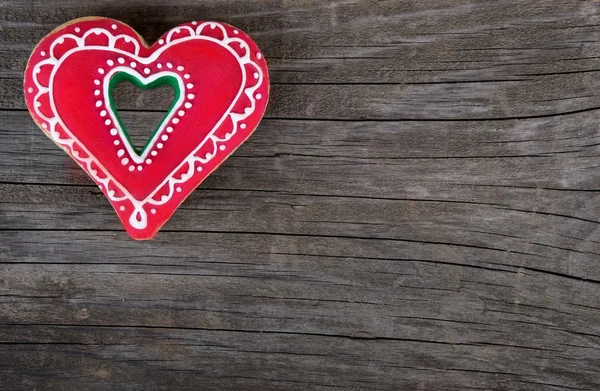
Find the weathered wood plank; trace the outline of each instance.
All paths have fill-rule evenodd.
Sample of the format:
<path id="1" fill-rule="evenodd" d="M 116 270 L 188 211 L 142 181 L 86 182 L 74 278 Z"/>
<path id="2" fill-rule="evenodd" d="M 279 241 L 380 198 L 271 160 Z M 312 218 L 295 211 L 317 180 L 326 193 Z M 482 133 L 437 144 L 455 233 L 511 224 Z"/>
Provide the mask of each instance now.
<path id="1" fill-rule="evenodd" d="M 598 76 L 599 3 L 560 0 L 551 2 L 395 1 L 172 1 L 166 2 L 54 0 L 44 1 L 0 1 L 0 388 L 12 390 L 280 390 L 334 389 L 447 390 L 595 390 L 599 388 L 600 288 L 600 177 L 598 173 Z M 176 24 L 193 19 L 213 19 L 235 24 L 253 36 L 269 61 L 273 86 L 267 118 L 250 140 L 190 196 L 154 241 L 140 243 L 128 239 L 100 191 L 31 121 L 22 97 L 22 72 L 32 47 L 50 30 L 69 19 L 96 14 L 125 20 L 151 41 Z M 135 134 L 142 135 L 162 116 L 163 92 L 143 97 L 127 87 L 119 93 L 121 113 Z"/>

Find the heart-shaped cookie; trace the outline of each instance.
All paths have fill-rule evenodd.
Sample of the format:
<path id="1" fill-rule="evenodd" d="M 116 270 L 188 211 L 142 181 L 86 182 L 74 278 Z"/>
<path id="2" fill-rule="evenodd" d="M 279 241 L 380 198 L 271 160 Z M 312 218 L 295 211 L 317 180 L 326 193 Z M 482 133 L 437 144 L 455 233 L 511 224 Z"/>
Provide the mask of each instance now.
<path id="1" fill-rule="evenodd" d="M 24 88 L 27 106 L 35 121 L 48 136 L 75 160 L 99 186 L 114 208 L 130 236 L 136 239 L 152 238 L 190 193 L 239 146 L 252 134 L 264 114 L 269 95 L 269 78 L 265 60 L 255 43 L 245 34 L 232 26 L 215 22 L 191 22 L 172 29 L 150 47 L 131 27 L 118 21 L 105 18 L 85 18 L 72 21 L 59 27 L 42 40 L 31 55 L 25 74 Z M 141 151 L 134 147 L 117 113 L 112 97 L 113 88 L 124 79 L 142 88 L 149 88 L 162 84 L 171 85 L 175 91 L 175 102 Z"/>

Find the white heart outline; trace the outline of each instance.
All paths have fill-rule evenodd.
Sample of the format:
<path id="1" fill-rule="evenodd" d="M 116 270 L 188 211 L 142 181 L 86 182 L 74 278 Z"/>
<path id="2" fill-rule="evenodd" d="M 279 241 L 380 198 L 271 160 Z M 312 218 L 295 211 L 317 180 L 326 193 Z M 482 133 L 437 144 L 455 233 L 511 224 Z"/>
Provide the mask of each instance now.
<path id="1" fill-rule="evenodd" d="M 139 230 L 146 228 L 148 216 L 143 207 L 147 204 L 162 206 L 175 194 L 175 185 L 187 182 L 195 173 L 197 163 L 200 171 L 202 164 L 208 163 L 219 151 L 219 143 L 224 145 L 237 131 L 238 123 L 253 114 L 256 108 L 256 99 L 253 93 L 261 87 L 265 79 L 262 68 L 251 59 L 251 49 L 243 39 L 229 37 L 224 26 L 216 22 L 204 22 L 195 29 L 182 25 L 169 31 L 166 44 L 152 53 L 150 57 L 139 57 L 140 44 L 129 35 L 123 34 L 115 36 L 109 31 L 100 27 L 92 28 L 81 37 L 68 33 L 56 38 L 50 49 L 50 58 L 37 63 L 33 70 L 33 80 L 38 90 L 32 103 L 37 116 L 46 122 L 41 125 L 51 136 L 53 140 L 75 159 L 92 177 L 109 199 L 114 202 L 130 201 L 134 207 L 129 219 L 130 226 Z M 54 117 L 48 117 L 39 110 L 41 103 L 38 98 L 46 93 L 52 94 L 52 82 L 56 69 L 54 69 L 48 87 L 43 86 L 36 77 L 42 66 L 50 64 L 57 68 L 63 60 L 76 51 L 94 49 L 104 50 L 136 57 L 139 63 L 148 64 L 154 61 L 166 48 L 190 39 L 202 39 L 216 43 L 231 52 L 238 61 L 243 73 L 243 81 L 238 95 L 233 101 L 230 109 L 198 147 L 179 164 L 145 200 L 137 200 L 114 178 L 70 131 L 67 127 L 61 124 L 68 138 L 62 140 L 56 126 L 60 120 L 53 99 L 49 99 Z M 78 47 L 70 50 L 58 60 L 54 57 L 54 49 L 57 44 L 63 44 L 66 38 L 75 40 Z M 85 39 L 93 33 L 97 35 L 103 34 L 107 36 L 109 41 L 108 46 L 85 46 Z M 251 107 L 246 108 L 244 114 L 234 113 L 230 111 L 238 101 L 243 92 L 251 102 Z M 234 128 L 221 139 L 213 134 L 228 116 L 232 122 Z M 251 87 L 245 88 L 246 83 L 246 74 L 245 65 L 252 65 L 255 69 L 254 77 L 258 82 Z M 119 38 L 134 44 L 136 52 L 132 53 L 114 48 Z M 200 34 L 207 25 L 212 29 L 219 28 L 224 36 L 221 40 Z M 212 142 L 213 151 L 202 158 L 195 155 L 209 138 Z M 169 190 L 168 195 L 162 195 L 160 202 L 151 198 L 167 183 Z M 185 29 L 196 35 L 182 37 L 172 40 L 172 34 L 181 30 Z M 241 56 L 229 46 L 233 42 L 238 43 L 245 52 L 245 56 Z M 111 182 L 121 190 L 124 196 L 117 197 L 114 190 L 108 189 Z M 173 175 L 188 163 L 188 171 L 177 178 Z M 80 157 L 74 145 L 86 151 L 87 158 Z M 100 176 L 97 170 L 92 168 L 93 163 L 103 171 L 105 177 Z"/>
<path id="2" fill-rule="evenodd" d="M 148 156 L 154 145 L 175 114 L 182 106 L 185 100 L 186 91 L 184 81 L 177 73 L 169 71 L 161 71 L 147 77 L 142 76 L 138 71 L 126 66 L 121 65 L 113 68 L 104 76 L 103 91 L 104 104 L 117 132 L 129 154 L 131 159 L 138 164 L 142 164 Z M 119 121 L 109 102 L 111 102 L 109 86 L 112 76 L 119 72 L 124 72 L 138 79 L 146 86 L 162 77 L 169 76 L 174 77 L 178 83 L 180 93 L 178 99 L 162 121 L 159 127 L 153 134 L 141 155 L 138 155 L 134 150 L 131 144 L 127 139 Z"/>

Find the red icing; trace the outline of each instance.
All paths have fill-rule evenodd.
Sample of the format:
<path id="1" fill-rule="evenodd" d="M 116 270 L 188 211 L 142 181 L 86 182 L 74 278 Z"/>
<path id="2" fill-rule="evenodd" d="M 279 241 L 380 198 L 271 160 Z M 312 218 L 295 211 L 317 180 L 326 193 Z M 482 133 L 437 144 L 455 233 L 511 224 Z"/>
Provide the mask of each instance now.
<path id="1" fill-rule="evenodd" d="M 98 184 L 111 202 L 129 234 L 136 239 L 150 239 L 169 218 L 184 199 L 254 131 L 264 113 L 268 97 L 269 82 L 266 64 L 259 50 L 249 37 L 231 26 L 220 24 L 206 24 L 201 30 L 201 37 L 194 34 L 204 22 L 184 24 L 173 29 L 148 49 L 129 26 L 111 19 L 79 20 L 63 26 L 42 40 L 32 55 L 25 76 L 25 94 L 28 107 L 35 120 L 50 137 L 55 129 L 54 140 L 69 153 Z M 123 67 L 140 79 L 166 74 L 175 75 L 184 85 L 181 104 L 173 109 L 173 118 L 162 127 L 143 161 L 138 163 L 125 147 L 126 141 L 111 129 L 117 127 L 104 91 L 108 76 L 117 67 L 123 72 Z M 36 66 L 52 56 L 58 60 L 41 66 L 35 77 L 42 89 L 34 81 Z M 146 216 L 145 226 L 129 223 L 133 213 L 138 221 Z M 185 159 L 195 155 L 204 161 L 191 162 Z M 82 37 L 79 43 L 66 34 Z M 228 37 L 237 39 L 233 41 L 222 41 Z M 136 46 L 138 42 L 139 54 L 135 54 Z M 97 34 L 98 29 L 108 31 Z M 59 121 L 53 128 L 52 121 Z M 219 139 L 216 143 L 209 136 Z"/>

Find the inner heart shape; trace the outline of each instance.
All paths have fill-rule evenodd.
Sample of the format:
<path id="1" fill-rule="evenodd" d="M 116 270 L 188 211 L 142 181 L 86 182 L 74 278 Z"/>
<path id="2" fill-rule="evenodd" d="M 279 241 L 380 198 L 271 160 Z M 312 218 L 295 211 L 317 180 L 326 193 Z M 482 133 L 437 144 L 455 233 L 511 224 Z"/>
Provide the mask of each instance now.
<path id="1" fill-rule="evenodd" d="M 46 36 L 34 50 L 25 73 L 25 97 L 31 115 L 44 132 L 65 151 L 90 175 L 110 201 L 130 236 L 136 239 L 148 239 L 154 236 L 185 198 L 255 130 L 265 111 L 269 92 L 269 79 L 265 60 L 255 43 L 245 34 L 231 26 L 214 22 L 192 22 L 178 26 L 165 34 L 153 46 L 148 46 L 132 28 L 118 21 L 104 18 L 86 18 L 67 23 Z M 175 100 L 167 114 L 141 151 L 136 151 L 119 119 L 111 92 L 120 81 L 128 81 L 142 88 L 151 88 L 168 83 L 175 91 Z"/>

